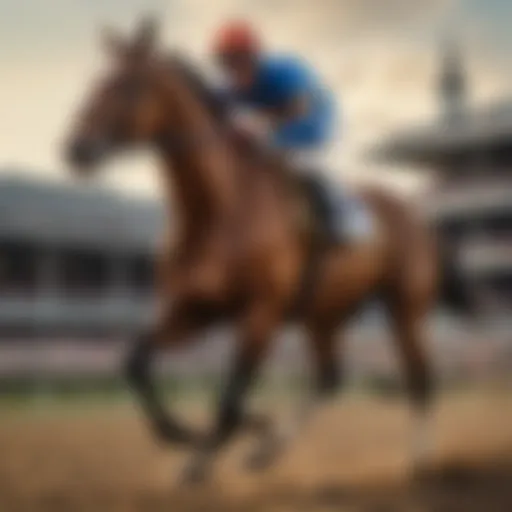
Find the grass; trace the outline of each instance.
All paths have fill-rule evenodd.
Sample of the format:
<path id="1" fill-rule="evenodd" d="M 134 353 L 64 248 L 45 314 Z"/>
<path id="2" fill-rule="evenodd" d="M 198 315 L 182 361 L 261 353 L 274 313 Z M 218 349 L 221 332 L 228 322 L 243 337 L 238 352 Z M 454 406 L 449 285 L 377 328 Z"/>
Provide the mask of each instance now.
<path id="1" fill-rule="evenodd" d="M 111 406 L 133 402 L 133 397 L 126 383 L 120 378 L 85 379 L 81 378 L 51 378 L 41 379 L 19 378 L 0 381 L 0 408 L 16 410 L 56 406 L 81 407 L 88 405 L 99 406 Z M 199 378 L 191 378 L 183 380 L 163 379 L 159 382 L 160 391 L 169 401 L 214 404 L 222 387 L 221 378 L 210 376 Z M 344 394 L 357 395 L 366 394 L 390 399 L 405 396 L 405 391 L 399 382 L 381 378 L 373 378 L 356 382 L 352 382 L 343 390 Z M 253 395 L 266 401 L 292 400 L 306 393 L 307 385 L 301 378 L 293 378 L 287 381 L 273 382 L 266 381 L 260 384 Z M 439 391 L 455 394 L 459 393 L 464 394 L 471 390 L 491 389 L 493 393 L 509 392 L 512 388 L 510 381 L 497 383 L 490 381 L 484 383 L 459 382 L 445 383 Z"/>

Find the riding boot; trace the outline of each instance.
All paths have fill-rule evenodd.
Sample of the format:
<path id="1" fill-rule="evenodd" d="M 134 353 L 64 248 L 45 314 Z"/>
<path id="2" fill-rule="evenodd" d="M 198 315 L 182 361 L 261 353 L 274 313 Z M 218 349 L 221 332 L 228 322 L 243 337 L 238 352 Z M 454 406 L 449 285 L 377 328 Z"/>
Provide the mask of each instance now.
<path id="1" fill-rule="evenodd" d="M 312 202 L 315 213 L 319 218 L 322 236 L 328 243 L 334 243 L 339 244 L 345 242 L 341 227 L 342 217 L 340 200 L 338 195 L 325 180 L 315 174 L 309 173 L 304 175 L 304 182 Z"/>

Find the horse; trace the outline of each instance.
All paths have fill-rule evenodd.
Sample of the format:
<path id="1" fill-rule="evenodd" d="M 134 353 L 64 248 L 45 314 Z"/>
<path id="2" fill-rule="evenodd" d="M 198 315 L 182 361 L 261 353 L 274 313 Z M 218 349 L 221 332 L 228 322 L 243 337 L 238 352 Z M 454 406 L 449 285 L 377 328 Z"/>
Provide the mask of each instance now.
<path id="1" fill-rule="evenodd" d="M 453 269 L 446 275 L 435 232 L 409 205 L 378 188 L 365 187 L 358 192 L 375 220 L 375 236 L 345 244 L 320 243 L 314 229 L 306 229 L 297 212 L 310 202 L 290 184 L 293 180 L 284 160 L 249 144 L 249 150 L 235 136 L 224 108 L 197 71 L 179 56 L 159 49 L 156 24 L 144 20 L 130 39 L 111 31 L 105 33 L 104 41 L 113 66 L 92 90 L 76 117 L 65 142 L 65 158 L 78 175 L 89 175 L 113 154 L 141 145 L 151 148 L 160 158 L 162 183 L 170 222 L 155 264 L 155 285 L 159 303 L 157 319 L 151 329 L 134 337 L 124 368 L 129 382 L 139 400 L 154 434 L 168 443 L 190 447 L 195 450 L 183 476 L 186 481 L 203 481 L 210 473 L 215 456 L 244 428 L 255 428 L 259 435 L 256 449 L 248 460 L 248 468 L 267 468 L 289 444 L 302 423 L 343 384 L 343 365 L 336 355 L 338 335 L 360 305 L 371 298 L 378 298 L 387 312 L 396 347 L 401 358 L 413 408 L 423 428 L 433 401 L 433 376 L 424 345 L 424 321 L 437 302 L 444 298 L 453 306 L 468 310 L 467 298 Z M 183 348 L 195 334 L 226 318 L 236 326 L 238 335 L 232 365 L 219 402 L 216 417 L 208 432 L 200 433 L 183 424 L 165 409 L 154 385 L 150 366 L 159 350 Z M 279 328 L 291 318 L 304 328 L 315 377 L 308 408 L 285 430 L 245 411 L 245 402 Z M 419 454 L 425 442 L 419 431 L 414 453 Z"/>

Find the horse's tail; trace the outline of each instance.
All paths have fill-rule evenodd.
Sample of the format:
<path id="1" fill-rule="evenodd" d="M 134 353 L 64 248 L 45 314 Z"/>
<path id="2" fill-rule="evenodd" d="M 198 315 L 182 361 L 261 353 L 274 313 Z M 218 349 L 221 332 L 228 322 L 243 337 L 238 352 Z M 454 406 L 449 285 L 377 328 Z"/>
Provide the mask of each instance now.
<path id="1" fill-rule="evenodd" d="M 470 284 L 463 272 L 462 266 L 458 260 L 456 252 L 453 245 L 446 241 L 441 240 L 439 247 L 440 267 L 440 301 L 441 305 L 458 315 L 466 317 L 473 316 L 476 312 L 476 305 L 470 289 Z"/>

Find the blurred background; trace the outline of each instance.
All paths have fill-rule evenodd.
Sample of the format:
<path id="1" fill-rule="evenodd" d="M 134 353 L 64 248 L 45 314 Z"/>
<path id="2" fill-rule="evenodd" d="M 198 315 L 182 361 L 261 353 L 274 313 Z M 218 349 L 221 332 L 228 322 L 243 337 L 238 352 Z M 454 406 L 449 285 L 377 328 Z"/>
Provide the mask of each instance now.
<path id="1" fill-rule="evenodd" d="M 0 463 L 0 505 L 5 499 L 7 510 L 152 510 L 165 505 L 172 464 L 156 476 L 137 473 L 134 467 L 161 467 L 160 456 L 130 407 L 118 369 L 128 339 L 151 320 L 154 305 L 152 261 L 163 226 L 158 177 L 151 154 L 137 154 L 115 162 L 90 183 L 75 183 L 61 160 L 60 143 L 71 113 L 97 71 L 105 65 L 96 33 L 106 23 L 128 29 L 142 12 L 152 11 L 160 16 L 166 45 L 180 48 L 207 73 L 215 73 L 208 58 L 208 43 L 216 27 L 228 18 L 245 17 L 261 28 L 269 48 L 300 53 L 315 66 L 337 94 L 344 121 L 330 170 L 335 178 L 352 182 L 376 182 L 415 202 L 459 248 L 460 262 L 484 313 L 477 326 L 463 322 L 438 309 L 429 321 L 428 347 L 444 391 L 439 435 L 446 454 L 483 444 L 482 451 L 512 457 L 512 97 L 511 34 L 512 4 L 505 0 L 255 0 L 51 0 L 0 0 L 0 409 L 0 453 L 7 454 Z M 349 466 L 375 469 L 375 458 L 383 468 L 390 459 L 374 451 L 400 445 L 406 436 L 402 398 L 389 398 L 401 389 L 401 372 L 378 307 L 372 306 L 352 325 L 346 345 L 350 389 L 347 408 L 332 415 L 321 438 L 340 445 L 334 461 L 331 443 L 321 462 L 333 482 L 349 473 L 337 464 L 345 457 L 343 441 L 368 436 Z M 229 326 L 220 326 L 192 350 L 169 359 L 162 367 L 164 381 L 176 397 L 208 397 L 223 375 L 233 336 Z M 308 368 L 299 333 L 287 328 L 270 363 L 263 387 L 285 398 L 299 390 Z M 248 493 L 244 506 L 216 500 L 222 510 L 299 510 L 299 504 L 310 503 L 308 510 L 343 510 L 338 493 L 318 509 L 315 491 L 305 495 L 276 491 L 260 502 L 255 496 L 267 483 L 244 483 Z M 315 454 L 302 453 L 303 474 L 292 461 L 279 470 L 277 482 L 317 484 L 323 473 L 312 473 Z M 497 488 L 501 502 L 473 501 L 460 510 L 512 510 L 503 487 Z M 125 463 L 130 469 L 101 475 L 101 446 L 109 444 L 117 468 Z M 457 510 L 443 507 L 461 503 L 463 493 L 453 502 L 425 500 L 423 510 Z M 207 510 L 204 503 L 184 496 L 177 510 Z M 486 489 L 500 479 L 512 483 L 512 472 L 482 476 Z M 366 430 L 372 422 L 367 415 L 378 417 L 382 438 Z M 59 449 L 57 469 L 46 471 L 43 463 Z M 115 489 L 134 488 L 143 493 L 123 498 Z M 372 505 L 355 499 L 352 510 L 369 510 Z M 400 502 L 390 501 L 390 510 L 411 510 Z M 135 459 L 128 459 L 128 446 L 137 446 Z M 391 455 L 391 467 L 402 467 Z"/>

